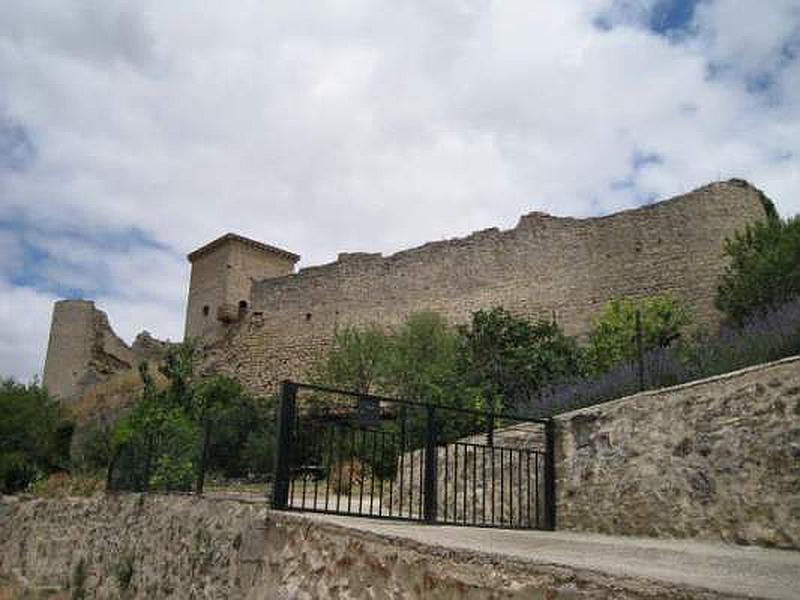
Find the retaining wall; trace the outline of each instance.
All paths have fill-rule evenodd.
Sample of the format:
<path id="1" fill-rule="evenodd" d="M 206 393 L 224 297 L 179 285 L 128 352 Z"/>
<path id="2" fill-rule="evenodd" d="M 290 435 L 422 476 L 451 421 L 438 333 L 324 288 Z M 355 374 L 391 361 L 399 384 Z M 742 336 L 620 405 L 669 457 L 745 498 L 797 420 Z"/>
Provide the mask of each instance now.
<path id="1" fill-rule="evenodd" d="M 529 562 L 505 556 L 416 542 L 409 539 L 376 534 L 288 514 L 271 513 L 260 503 L 190 497 L 123 495 L 88 499 L 0 501 L 0 597 L 5 593 L 41 593 L 53 598 L 219 598 L 320 599 L 329 598 L 520 599 L 577 600 L 604 597 L 623 599 L 723 598 L 727 595 L 634 577 L 608 575 L 592 570 Z"/>
<path id="2" fill-rule="evenodd" d="M 800 356 L 675 387 L 637 395 L 558 416 L 556 431 L 557 528 L 620 534 L 719 539 L 730 542 L 800 549 Z"/>

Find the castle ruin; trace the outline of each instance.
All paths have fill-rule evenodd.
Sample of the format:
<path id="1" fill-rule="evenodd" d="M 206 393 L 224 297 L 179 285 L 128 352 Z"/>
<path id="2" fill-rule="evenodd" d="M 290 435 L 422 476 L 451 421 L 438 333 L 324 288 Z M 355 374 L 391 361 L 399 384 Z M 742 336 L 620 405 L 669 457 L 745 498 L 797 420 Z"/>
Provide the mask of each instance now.
<path id="1" fill-rule="evenodd" d="M 765 218 L 768 201 L 760 191 L 741 179 L 711 184 L 669 200 L 603 217 L 582 219 L 555 217 L 535 212 L 523 216 L 515 228 L 503 231 L 493 227 L 461 238 L 427 244 L 387 256 L 365 253 L 342 253 L 334 263 L 295 270 L 298 254 L 233 234 L 225 235 L 187 255 L 192 266 L 184 337 L 196 340 L 203 354 L 203 370 L 233 375 L 254 392 L 271 393 L 282 378 L 302 378 L 310 364 L 330 343 L 337 326 L 377 323 L 390 328 L 414 311 L 436 311 L 453 323 L 465 323 L 473 311 L 498 305 L 526 318 L 555 318 L 568 335 L 585 335 L 593 318 L 610 299 L 625 296 L 646 296 L 667 291 L 687 304 L 696 323 L 716 326 L 720 317 L 713 304 L 719 277 L 724 269 L 723 240 L 752 222 Z M 155 341 L 127 347 L 109 328 L 104 316 L 87 301 L 59 301 L 55 306 L 43 382 L 53 394 L 69 399 L 116 370 L 130 368 Z"/>

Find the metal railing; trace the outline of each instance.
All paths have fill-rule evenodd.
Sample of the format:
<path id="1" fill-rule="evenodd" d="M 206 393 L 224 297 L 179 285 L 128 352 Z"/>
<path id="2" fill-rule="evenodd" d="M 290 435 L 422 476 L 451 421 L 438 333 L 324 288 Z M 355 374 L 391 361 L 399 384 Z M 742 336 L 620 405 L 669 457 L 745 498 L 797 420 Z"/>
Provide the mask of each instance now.
<path id="1" fill-rule="evenodd" d="M 552 422 L 505 413 L 436 405 L 285 380 L 281 390 L 275 452 L 275 480 L 272 492 L 272 508 L 473 526 L 551 529 L 555 528 L 555 501 Z"/>

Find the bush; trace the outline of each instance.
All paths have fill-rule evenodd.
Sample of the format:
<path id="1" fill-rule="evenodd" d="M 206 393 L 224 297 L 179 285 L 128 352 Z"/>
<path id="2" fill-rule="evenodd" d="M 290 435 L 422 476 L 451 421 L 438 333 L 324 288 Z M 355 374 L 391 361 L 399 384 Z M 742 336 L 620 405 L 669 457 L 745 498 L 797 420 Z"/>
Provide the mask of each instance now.
<path id="1" fill-rule="evenodd" d="M 260 475 L 263 479 L 272 469 L 272 444 L 267 441 L 262 449 L 256 446 L 271 437 L 274 426 L 274 404 L 262 402 L 246 394 L 241 385 L 229 378 L 218 376 L 202 380 L 195 377 L 192 366 L 194 355 L 191 345 L 185 344 L 169 350 L 161 370 L 167 380 L 167 386 L 161 389 L 156 386 L 145 362 L 139 369 L 145 387 L 141 397 L 127 416 L 116 423 L 111 434 L 112 488 L 135 490 L 190 490 L 202 474 L 215 474 L 227 479 Z M 85 445 L 88 456 L 97 447 L 102 448 L 102 438 L 93 443 L 90 435 Z"/>
<path id="2" fill-rule="evenodd" d="M 463 341 L 462 372 L 465 379 L 469 384 L 478 388 L 499 407 L 501 403 L 506 408 L 513 410 L 530 404 L 543 388 L 555 381 L 577 377 L 584 371 L 583 355 L 575 340 L 564 335 L 556 323 L 542 320 L 531 322 L 513 315 L 501 307 L 474 312 L 470 325 L 461 329 Z"/>
<path id="3" fill-rule="evenodd" d="M 589 336 L 590 341 L 587 353 L 589 371 L 596 375 L 607 371 L 617 364 L 635 359 L 638 352 L 636 337 L 636 312 L 640 314 L 642 334 L 642 350 L 647 351 L 657 348 L 666 348 L 680 338 L 682 331 L 688 326 L 690 321 L 687 310 L 668 293 L 644 298 L 624 298 L 614 299 L 605 306 L 600 316 L 596 318 Z"/>
<path id="4" fill-rule="evenodd" d="M 389 339 L 386 333 L 376 325 L 370 325 L 363 328 L 348 326 L 337 329 L 334 334 L 333 342 L 324 356 L 312 368 L 310 377 L 312 381 L 336 387 L 342 387 L 364 393 L 369 393 L 379 386 L 384 374 L 386 364 Z"/>
<path id="5" fill-rule="evenodd" d="M 747 318 L 774 310 L 800 295 L 800 215 L 787 220 L 780 220 L 777 216 L 752 225 L 725 241 L 724 252 L 730 259 L 730 264 L 727 268 L 718 287 L 716 305 L 727 317 L 730 322 L 737 325 L 743 324 Z"/>
<path id="6" fill-rule="evenodd" d="M 643 354 L 644 385 L 647 390 L 695 380 L 786 357 L 800 354 L 800 298 L 764 315 L 749 318 L 739 327 L 726 326 L 716 335 L 699 332 L 681 338 L 679 342 L 668 347 L 654 347 Z M 633 394 L 640 390 L 638 360 L 622 361 L 601 374 L 551 386 L 543 395 L 542 403 L 531 407 L 531 412 L 539 416 L 545 416 Z"/>
<path id="7" fill-rule="evenodd" d="M 59 403 L 49 398 L 45 390 L 36 384 L 24 385 L 9 379 L 0 382 L 0 492 L 11 493 L 25 489 L 39 477 L 69 468 L 69 445 L 73 427 L 71 422 L 66 419 Z"/>

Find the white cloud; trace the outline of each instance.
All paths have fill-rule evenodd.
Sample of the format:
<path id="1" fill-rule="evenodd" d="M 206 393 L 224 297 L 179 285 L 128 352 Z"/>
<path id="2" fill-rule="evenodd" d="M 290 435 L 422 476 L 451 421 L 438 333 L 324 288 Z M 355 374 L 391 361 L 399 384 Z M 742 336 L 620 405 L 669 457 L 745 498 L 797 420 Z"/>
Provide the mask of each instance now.
<path id="1" fill-rule="evenodd" d="M 28 288 L 10 286 L 0 280 L 0 356 L 0 377 L 8 377 L 12 376 L 21 381 L 29 381 L 35 376 L 40 376 L 44 363 L 52 305 L 56 298 L 50 295 L 36 292 Z"/>
<path id="2" fill-rule="evenodd" d="M 301 253 L 306 265 L 331 260 L 340 250 L 391 250 L 496 225 L 513 226 L 520 214 L 534 209 L 585 216 L 635 205 L 647 197 L 675 194 L 719 178 L 746 176 L 773 197 L 784 214 L 800 213 L 800 59 L 790 60 L 800 25 L 797 0 L 701 2 L 691 26 L 694 36 L 662 37 L 645 28 L 654 0 L 529 2 L 478 0 L 394 2 L 330 1 L 308 6 L 294 2 L 191 3 L 87 1 L 0 1 L 0 113 L 25 127 L 37 151 L 28 169 L 0 171 L 0 224 L 24 214 L 28 240 L 59 259 L 35 263 L 39 289 L 86 288 L 100 290 L 98 301 L 127 339 L 143 327 L 161 336 L 180 337 L 188 267 L 180 255 L 226 231 L 236 231 Z M 103 232 L 126 232 L 140 230 L 166 248 L 145 245 L 103 252 L 96 242 Z M 45 346 L 49 306 L 38 309 L 39 330 L 26 329 L 6 312 L 0 326 L 18 336 L 37 335 L 39 348 Z M 45 300 L 48 295 L 3 284 L 0 299 L 9 308 L 26 293 Z M 635 170 L 632 161 L 639 154 L 660 157 Z M 769 87 L 754 95 L 752 82 L 767 74 Z M 64 230 L 83 233 L 92 243 L 58 236 Z M 605 32 L 594 23 L 601 13 L 615 26 Z M 0 260 L 8 279 L 10 259 Z"/>

